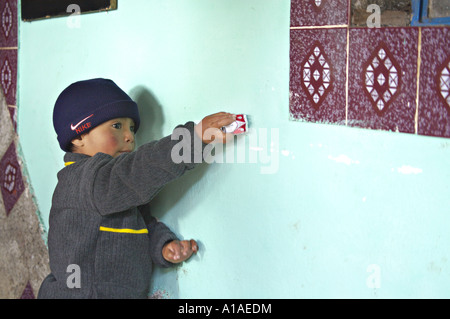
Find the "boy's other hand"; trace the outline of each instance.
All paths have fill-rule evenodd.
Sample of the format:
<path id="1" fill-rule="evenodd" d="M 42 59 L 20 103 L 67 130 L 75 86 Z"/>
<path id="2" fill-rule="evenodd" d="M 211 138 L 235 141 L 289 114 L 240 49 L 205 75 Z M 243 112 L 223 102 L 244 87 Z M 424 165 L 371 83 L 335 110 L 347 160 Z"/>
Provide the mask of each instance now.
<path id="1" fill-rule="evenodd" d="M 195 131 L 197 135 L 201 138 L 203 142 L 207 144 L 212 143 L 226 143 L 227 139 L 232 137 L 232 134 L 228 133 L 228 134 L 224 133 L 221 129 L 223 126 L 227 126 L 235 121 L 235 115 L 230 113 L 224 112 L 220 112 L 205 117 L 202 121 L 195 126 Z"/>
<path id="2" fill-rule="evenodd" d="M 168 243 L 163 247 L 162 254 L 165 260 L 174 263 L 180 263 L 190 258 L 193 253 L 197 253 L 198 249 L 198 246 L 195 240 L 191 239 L 192 240 L 182 240 L 184 241 L 175 240 Z"/>

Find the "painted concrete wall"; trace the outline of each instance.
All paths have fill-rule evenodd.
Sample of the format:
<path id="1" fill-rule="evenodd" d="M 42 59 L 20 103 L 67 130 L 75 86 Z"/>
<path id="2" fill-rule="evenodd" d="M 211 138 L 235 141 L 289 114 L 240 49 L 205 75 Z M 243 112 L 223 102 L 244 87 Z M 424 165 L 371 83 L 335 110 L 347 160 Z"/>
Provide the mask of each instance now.
<path id="1" fill-rule="evenodd" d="M 42 218 L 46 227 L 57 171 L 63 167 L 62 152 L 58 147 L 51 120 L 53 104 L 61 90 L 74 81 L 96 77 L 112 78 L 139 103 L 144 123 L 138 137 L 139 143 L 169 134 L 175 125 L 223 110 L 251 115 L 253 131 L 224 150 L 225 162 L 201 166 L 165 188 L 154 201 L 154 212 L 182 238 L 196 238 L 200 244 L 199 254 L 175 269 L 156 270 L 152 286 L 157 295 L 172 298 L 309 298 L 348 297 L 369 298 L 450 297 L 450 197 L 450 140 L 336 126 L 301 123 L 289 121 L 289 1 L 273 0 L 234 0 L 222 1 L 200 0 L 120 1 L 118 11 L 81 16 L 79 28 L 70 27 L 74 21 L 63 18 L 20 24 L 19 49 L 19 136 Z"/>

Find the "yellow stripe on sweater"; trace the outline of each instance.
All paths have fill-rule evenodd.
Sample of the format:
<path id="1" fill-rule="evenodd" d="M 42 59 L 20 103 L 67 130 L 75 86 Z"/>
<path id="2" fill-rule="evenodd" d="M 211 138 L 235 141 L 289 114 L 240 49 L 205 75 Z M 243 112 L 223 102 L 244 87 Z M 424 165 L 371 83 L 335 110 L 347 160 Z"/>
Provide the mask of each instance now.
<path id="1" fill-rule="evenodd" d="M 99 230 L 101 231 L 108 232 L 120 233 L 139 234 L 148 234 L 148 229 L 142 229 L 138 230 L 130 229 L 123 229 L 111 228 L 100 226 Z"/>
<path id="2" fill-rule="evenodd" d="M 65 162 L 65 165 L 66 167 L 71 165 L 75 163 L 76 162 Z"/>

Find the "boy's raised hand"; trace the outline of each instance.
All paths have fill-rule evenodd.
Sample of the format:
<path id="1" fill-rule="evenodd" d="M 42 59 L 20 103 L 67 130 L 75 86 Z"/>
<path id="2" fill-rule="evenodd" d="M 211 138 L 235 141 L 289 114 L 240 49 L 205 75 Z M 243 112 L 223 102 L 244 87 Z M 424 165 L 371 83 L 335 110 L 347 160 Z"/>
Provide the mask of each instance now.
<path id="1" fill-rule="evenodd" d="M 180 263 L 190 258 L 193 253 L 197 253 L 198 249 L 198 246 L 195 240 L 191 239 L 192 240 L 182 240 L 184 241 L 175 240 L 168 243 L 163 247 L 162 254 L 165 260 L 174 263 Z"/>
<path id="2" fill-rule="evenodd" d="M 227 139 L 232 137 L 232 134 L 222 132 L 221 128 L 230 124 L 235 121 L 235 115 L 230 113 L 224 112 L 220 112 L 205 117 L 202 121 L 195 126 L 195 131 L 197 135 L 201 138 L 203 142 L 207 144 L 212 143 L 226 143 Z"/>

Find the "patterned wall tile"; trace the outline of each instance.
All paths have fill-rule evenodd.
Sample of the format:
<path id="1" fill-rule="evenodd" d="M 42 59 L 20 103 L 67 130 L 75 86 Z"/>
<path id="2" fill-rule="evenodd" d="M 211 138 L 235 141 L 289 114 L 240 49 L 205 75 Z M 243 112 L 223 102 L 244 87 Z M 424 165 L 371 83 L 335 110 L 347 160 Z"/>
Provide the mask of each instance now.
<path id="1" fill-rule="evenodd" d="M 340 25 L 347 25 L 349 17 L 349 0 L 291 0 L 291 27 L 308 26 Z"/>
<path id="2" fill-rule="evenodd" d="M 17 77 L 17 65 L 18 59 L 17 50 L 0 50 L 0 81 L 1 87 L 6 98 L 7 105 L 16 105 L 16 99 Z"/>
<path id="3" fill-rule="evenodd" d="M 392 28 L 370 29 L 351 29 L 349 38 L 350 44 L 349 75 L 348 125 L 366 128 L 396 131 L 410 133 L 415 133 L 416 96 L 417 88 L 418 28 Z"/>
<path id="4" fill-rule="evenodd" d="M 16 151 L 16 147 L 13 141 L 3 156 L 0 161 L 1 182 L 0 186 L 4 204 L 6 211 L 7 217 L 18 200 L 24 190 L 24 185 L 22 177 L 21 168 L 18 161 Z"/>
<path id="5" fill-rule="evenodd" d="M 293 119 L 312 122 L 345 124 L 346 84 L 346 53 L 347 31 L 344 27 L 336 29 L 300 30 L 291 30 L 291 43 L 290 60 L 291 64 L 290 75 L 290 114 Z"/>
<path id="6" fill-rule="evenodd" d="M 421 56 L 422 60 L 420 74 L 419 106 L 419 114 L 418 133 L 423 135 L 447 137 L 450 137 L 450 34 L 450 28 L 422 28 L 422 45 Z"/>
<path id="7" fill-rule="evenodd" d="M 49 273 L 48 252 L 43 237 L 43 231 L 36 213 L 38 209 L 30 192 L 30 188 L 22 174 L 22 163 L 16 152 L 16 146 L 18 142 L 17 129 L 17 104 L 16 99 L 17 77 L 18 13 L 17 0 L 1 0 L 0 5 L 0 257 L 0 298 L 16 298 L 31 299 L 35 298 L 43 278 Z"/>
<path id="8" fill-rule="evenodd" d="M 17 4 L 17 0 L 4 0 L 0 2 L 0 47 L 17 47 L 18 43 L 18 37 Z"/>

